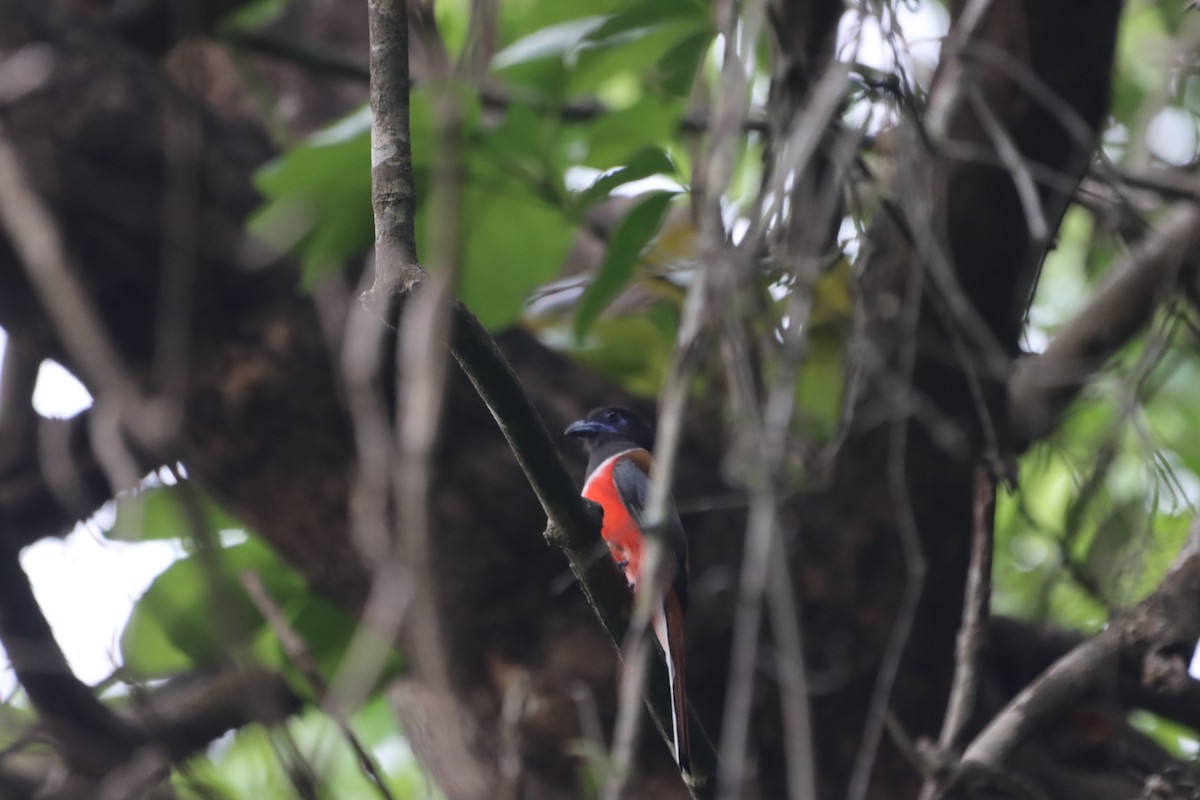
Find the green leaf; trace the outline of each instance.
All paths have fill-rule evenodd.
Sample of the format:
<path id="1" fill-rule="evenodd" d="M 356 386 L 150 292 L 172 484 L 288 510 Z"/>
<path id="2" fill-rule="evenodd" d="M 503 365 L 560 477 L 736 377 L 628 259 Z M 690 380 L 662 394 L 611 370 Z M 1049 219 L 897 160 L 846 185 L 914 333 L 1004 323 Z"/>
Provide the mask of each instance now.
<path id="1" fill-rule="evenodd" d="M 844 337 L 840 334 L 832 334 L 828 331 L 815 330 L 811 333 L 807 355 L 796 375 L 796 396 L 801 427 L 812 437 L 826 439 L 835 435 L 840 417 L 843 396 L 845 367 Z"/>
<path id="2" fill-rule="evenodd" d="M 1140 501 L 1122 503 L 1099 525 L 1089 545 L 1083 568 L 1097 586 L 1102 587 L 1106 600 L 1118 600 L 1118 589 L 1127 558 L 1128 550 L 1145 515 Z"/>
<path id="3" fill-rule="evenodd" d="M 605 16 L 591 16 L 571 20 L 539 29 L 516 41 L 496 54 L 492 60 L 492 69 L 500 71 L 515 66 L 554 57 L 562 58 L 575 49 L 591 34 L 600 29 L 609 18 Z"/>
<path id="4" fill-rule="evenodd" d="M 600 41 L 635 30 L 649 27 L 668 20 L 688 19 L 697 24 L 707 24 L 710 14 L 710 10 L 707 4 L 698 0 L 642 0 L 610 16 L 589 38 Z"/>
<path id="5" fill-rule="evenodd" d="M 584 209 L 609 196 L 613 190 L 622 185 L 658 174 L 675 175 L 674 165 L 662 148 L 656 147 L 647 147 L 633 156 L 627 165 L 598 177 L 580 196 L 579 208 Z"/>
<path id="6" fill-rule="evenodd" d="M 587 166 L 605 169 L 627 165 L 638 152 L 653 146 L 661 147 L 674 140 L 686 110 L 686 102 L 677 98 L 665 99 L 653 94 L 645 94 L 637 103 L 623 110 L 603 115 L 585 128 L 584 135 L 588 150 L 583 162 Z"/>
<path id="7" fill-rule="evenodd" d="M 179 496 L 180 488 L 172 486 L 161 486 L 121 498 L 118 502 L 116 518 L 112 526 L 105 531 L 105 536 L 110 539 L 124 541 L 140 541 L 170 539 L 189 539 L 196 533 Z M 207 497 L 202 496 L 197 499 L 203 511 L 203 522 L 208 533 L 244 528 L 238 521 L 226 513 Z"/>
<path id="8" fill-rule="evenodd" d="M 236 31 L 255 31 L 279 20 L 287 10 L 290 0 L 257 0 L 228 13 L 220 22 L 219 26 L 222 32 L 229 30 Z"/>
<path id="9" fill-rule="evenodd" d="M 627 31 L 601 41 L 587 41 L 580 47 L 577 66 L 569 73 L 569 90 L 571 94 L 604 93 L 604 84 L 628 75 L 636 76 L 649 89 L 657 91 L 663 88 L 658 80 L 647 82 L 645 75 L 656 75 L 664 58 L 682 43 L 699 35 L 711 36 L 706 22 L 684 18 L 667 20 L 642 29 Z"/>
<path id="10" fill-rule="evenodd" d="M 371 197 L 369 115 L 360 110 L 265 165 L 255 174 L 255 183 L 267 202 L 250 217 L 248 229 L 276 251 L 301 255 L 302 287 L 311 288 L 318 280 L 368 251 L 374 239 Z"/>
<path id="11" fill-rule="evenodd" d="M 619 294 L 632 278 L 640 255 L 658 231 L 674 193 L 654 193 L 637 203 L 621 221 L 614 231 L 603 260 L 595 277 L 585 290 L 579 302 L 575 317 L 574 332 L 577 339 L 582 339 L 591 325 L 600 314 Z"/>
<path id="12" fill-rule="evenodd" d="M 213 665 L 225 659 L 232 649 L 248 643 L 264 623 L 261 615 L 242 587 L 238 576 L 248 570 L 257 573 L 272 597 L 279 602 L 306 592 L 303 580 L 281 563 L 271 550 L 254 537 L 245 543 L 221 549 L 215 553 L 198 553 L 175 562 L 156 578 L 134 607 L 120 638 L 121 661 L 128 670 L 144 678 L 166 677 L 182 670 Z M 205 559 L 212 559 L 216 569 L 211 568 Z"/>
<path id="13" fill-rule="evenodd" d="M 662 377 L 669 363 L 675 338 L 673 330 L 666 333 L 667 321 L 665 312 L 655 322 L 652 315 L 635 315 L 601 318 L 596 321 L 582 346 L 570 349 L 571 355 L 589 368 L 608 376 L 631 393 L 645 397 L 656 397 L 661 387 Z"/>
<path id="14" fill-rule="evenodd" d="M 461 258 L 457 294 L 489 330 L 499 330 L 516 322 L 529 292 L 557 274 L 577 228 L 560 209 L 511 181 L 499 180 L 492 187 L 483 181 L 474 181 L 464 187 L 461 218 L 464 222 Z M 436 235 L 437 220 L 431 219 L 426 208 L 418 211 L 419 246 Z"/>
<path id="15" fill-rule="evenodd" d="M 679 96 L 685 96 L 690 92 L 704 55 L 715 38 L 710 30 L 701 30 L 682 39 L 659 60 L 655 73 L 651 78 L 651 83 L 663 94 Z"/>

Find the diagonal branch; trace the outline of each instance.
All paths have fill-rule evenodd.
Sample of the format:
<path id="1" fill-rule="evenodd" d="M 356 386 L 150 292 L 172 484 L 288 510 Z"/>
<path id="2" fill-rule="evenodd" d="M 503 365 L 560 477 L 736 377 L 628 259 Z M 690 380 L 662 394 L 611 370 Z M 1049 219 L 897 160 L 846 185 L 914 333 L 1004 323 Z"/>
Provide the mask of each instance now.
<path id="1" fill-rule="evenodd" d="M 1004 677 L 1003 686 L 1010 687 L 1023 686 L 1087 639 L 1076 632 L 1043 627 L 1038 624 L 1012 618 L 996 616 L 989 620 L 986 645 L 988 668 Z M 1121 707 L 1125 709 L 1142 709 L 1200 732 L 1200 680 L 1189 679 L 1167 688 L 1147 688 L 1142 682 L 1137 663 L 1122 662 L 1119 666 L 1117 689 Z"/>
<path id="2" fill-rule="evenodd" d="M 98 700 L 90 688 L 77 679 L 71 670 L 34 595 L 28 579 L 19 562 L 15 548 L 5 548 L 0 554 L 0 640 L 18 678 L 43 722 L 59 742 L 67 759 L 76 770 L 88 775 L 101 776 L 114 764 L 124 761 L 134 749 L 135 737 L 129 726 Z"/>
<path id="3" fill-rule="evenodd" d="M 1061 331 L 1042 354 L 1020 360 L 1009 384 L 1009 403 L 1013 428 L 1019 442 L 1029 443 L 1045 436 L 1055 428 L 1062 414 L 1096 372 L 1148 322 L 1177 285 L 1182 268 L 1194 273 L 1195 248 L 1200 247 L 1200 207 L 1186 202 L 1173 207 L 1155 233 L 1149 234 L 1114 273 L 1087 306 Z"/>
<path id="4" fill-rule="evenodd" d="M 1116 669 L 1119 659 L 1137 660 L 1141 665 L 1143 685 L 1148 689 L 1173 692 L 1189 684 L 1188 662 L 1200 633 L 1200 519 L 1195 520 L 1187 543 L 1157 590 L 1132 609 L 1113 621 L 1108 628 L 1064 655 L 1019 694 L 997 715 L 967 748 L 962 760 L 996 768 L 1006 763 L 1015 750 L 1049 720 L 1055 718 Z"/>
<path id="5" fill-rule="evenodd" d="M 93 410 L 88 409 L 68 419 L 37 417 L 30 430 L 36 446 L 31 450 L 26 449 L 17 460 L 0 465 L 0 538 L 10 547 L 24 547 L 44 537 L 65 534 L 78 522 L 87 518 L 119 491 L 135 488 L 136 482 L 115 486 L 96 454 L 91 436 Z M 148 456 L 127 440 L 126 447 L 136 460 L 139 471 L 144 475 L 164 462 Z"/>

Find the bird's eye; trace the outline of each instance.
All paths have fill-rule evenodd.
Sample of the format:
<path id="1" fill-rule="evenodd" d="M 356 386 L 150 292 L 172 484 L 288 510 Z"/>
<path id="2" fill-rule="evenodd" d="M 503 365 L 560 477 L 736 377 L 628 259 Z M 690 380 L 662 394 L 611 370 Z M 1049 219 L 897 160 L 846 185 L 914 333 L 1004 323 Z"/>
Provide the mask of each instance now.
<path id="1" fill-rule="evenodd" d="M 614 411 L 609 411 L 604 414 L 604 420 L 609 423 L 615 423 L 619 422 L 619 415 Z"/>

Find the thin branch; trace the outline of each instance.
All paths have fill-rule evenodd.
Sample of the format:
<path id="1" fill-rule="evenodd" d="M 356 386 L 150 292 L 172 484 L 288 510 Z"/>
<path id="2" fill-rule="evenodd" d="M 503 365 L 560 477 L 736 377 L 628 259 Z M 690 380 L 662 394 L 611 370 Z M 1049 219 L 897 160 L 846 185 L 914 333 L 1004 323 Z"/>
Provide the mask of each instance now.
<path id="1" fill-rule="evenodd" d="M 348 57 L 337 51 L 293 37 L 267 31 L 228 30 L 221 33 L 220 39 L 231 46 L 258 55 L 297 65 L 304 69 L 331 77 L 348 79 L 360 83 L 368 83 L 371 75 L 369 65 Z"/>
<path id="2" fill-rule="evenodd" d="M 220 37 L 230 45 L 258 55 L 298 65 L 302 68 L 333 77 L 367 83 L 371 77 L 368 66 L 337 51 L 294 38 L 267 31 L 227 31 Z M 585 97 L 552 104 L 533 93 L 524 94 L 511 88 L 484 86 L 478 88 L 480 101 L 484 108 L 501 111 L 516 107 L 526 107 L 541 115 L 554 116 L 568 123 L 587 123 L 613 113 L 613 109 L 598 99 Z M 684 133 L 699 134 L 707 132 L 711 125 L 711 114 L 703 108 L 690 110 L 679 122 L 679 130 Z M 768 133 L 769 126 L 764 111 L 759 110 L 748 115 L 741 124 L 745 132 Z M 421 81 L 413 81 L 409 89 L 421 85 Z M 870 69 L 856 65 L 856 69 Z"/>
<path id="3" fill-rule="evenodd" d="M 1055 428 L 1062 414 L 1096 372 L 1146 324 L 1164 300 L 1170 296 L 1182 268 L 1193 270 L 1192 262 L 1196 248 L 1200 246 L 1200 207 L 1187 203 L 1174 206 L 1155 232 L 1146 236 L 1122 265 L 1118 266 L 1085 308 L 1059 333 L 1042 354 L 1019 361 L 1009 384 L 1009 403 L 1012 426 L 1020 441 L 1027 443 L 1043 437 Z"/>
<path id="4" fill-rule="evenodd" d="M 148 401 L 112 340 L 67 253 L 66 244 L 51 212 L 35 190 L 4 126 L 0 124 L 0 228 L 6 232 L 36 294 L 72 362 L 92 388 L 97 401 L 89 420 L 97 459 L 114 485 L 133 485 L 140 479 L 138 460 L 128 445 L 129 436 L 135 437 L 140 449 L 163 452 L 169 448 L 182 417 L 176 404 Z"/>
<path id="5" fill-rule="evenodd" d="M 655 448 L 655 464 L 644 518 L 648 544 L 643 559 L 644 579 L 639 583 L 631 638 L 626 647 L 632 663 L 627 663 L 623 683 L 634 687 L 643 679 L 646 662 L 640 656 L 653 610 L 660 606 L 666 589 L 665 544 L 661 531 L 667 515 L 691 379 L 699 363 L 722 273 L 729 252 L 720 203 L 730 182 L 742 121 L 747 114 L 746 53 L 756 49 L 765 16 L 764 3 L 745 3 L 738 16 L 731 5 L 720 8 L 720 27 L 726 42 L 719 90 L 714 108 L 710 142 L 693 175 L 693 200 L 700 223 L 703 259 L 685 298 L 677 342 L 660 391 Z M 726 797 L 731 774 L 737 780 L 742 756 L 729 750 L 729 717 L 726 713 L 726 729 L 721 741 L 722 767 L 714 773 L 717 763 L 705 754 L 693 752 L 692 772 L 685 779 L 694 796 L 715 792 Z M 605 797 L 618 797 L 627 779 L 636 744 L 635 711 L 631 703 L 620 703 L 613 747 L 614 773 L 605 788 Z"/>
<path id="6" fill-rule="evenodd" d="M 972 554 L 968 572 L 962 624 L 956 644 L 956 665 L 947 714 L 939 742 L 942 749 L 947 752 L 960 746 L 975 706 L 980 665 L 979 661 L 990 611 L 991 578 L 994 537 L 996 490 L 995 479 L 986 465 L 981 463 L 976 468 L 974 495 L 972 542 Z"/>
<path id="7" fill-rule="evenodd" d="M 964 50 L 977 39 L 977 35 L 982 29 L 992 0 L 968 0 L 960 11 L 957 20 L 944 45 L 940 66 L 942 71 L 940 91 L 935 91 L 931 96 L 925 118 L 925 128 L 934 142 L 942 143 L 947 137 L 951 121 L 961 99 L 961 93 L 973 78 L 967 73 L 971 66 L 964 58 Z"/>
<path id="8" fill-rule="evenodd" d="M 0 528 L 11 546 L 25 546 L 45 536 L 64 534 L 79 521 L 86 518 L 116 493 L 92 446 L 90 431 L 91 409 L 64 420 L 38 417 L 33 429 L 37 449 L 0 472 Z M 127 484 L 124 488 L 132 488 L 137 484 Z"/>
<path id="9" fill-rule="evenodd" d="M 251 570 L 241 574 L 241 582 L 250 598 L 271 627 L 288 657 L 297 667 L 316 696 L 323 696 L 328 688 L 321 675 L 315 658 L 303 639 L 290 624 L 277 604 L 268 592 L 260 576 Z M 341 713 L 332 713 L 331 717 L 354 754 L 362 771 L 381 797 L 390 800 L 394 799 L 373 757 L 352 729 L 347 719 Z"/>
<path id="10" fill-rule="evenodd" d="M 976 465 L 971 542 L 972 549 L 966 584 L 963 620 L 956 640 L 955 670 L 945 717 L 938 744 L 939 756 L 947 760 L 961 744 L 975 709 L 981 664 L 980 657 L 986 636 L 990 605 L 992 558 L 994 543 L 995 480 L 985 463 Z M 939 775 L 935 772 L 928 776 L 922 789 L 921 798 L 934 798 L 940 788 Z"/>
<path id="11" fill-rule="evenodd" d="M 138 395 L 134 382 L 120 355 L 110 340 L 103 324 L 69 261 L 64 244 L 52 215 L 30 184 L 18 154 L 4 128 L 0 126 L 0 226 L 7 234 L 36 292 L 64 345 L 91 386 L 118 401 L 125 401 Z"/>
<path id="12" fill-rule="evenodd" d="M 1050 227 L 1032 174 L 1015 143 L 987 101 L 979 87 L 969 82 L 965 88 L 968 102 L 991 141 L 997 155 L 1011 176 L 1026 220 L 1029 235 L 1034 246 L 1040 249 L 1048 243 L 1050 235 Z"/>
<path id="13" fill-rule="evenodd" d="M 279 722 L 302 709 L 303 703 L 280 674 L 257 668 L 238 668 L 213 672 L 181 675 L 148 692 L 138 695 L 130 720 L 142 739 L 164 744 L 175 760 L 182 760 L 205 748 L 210 742 L 232 729 L 237 729 L 256 722 L 267 723 Z"/>

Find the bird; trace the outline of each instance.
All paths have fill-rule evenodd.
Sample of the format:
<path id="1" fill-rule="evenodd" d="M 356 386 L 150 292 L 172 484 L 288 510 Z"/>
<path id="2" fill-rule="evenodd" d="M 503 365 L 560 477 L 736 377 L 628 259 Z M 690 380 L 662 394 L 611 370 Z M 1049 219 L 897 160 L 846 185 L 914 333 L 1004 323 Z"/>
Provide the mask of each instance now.
<path id="1" fill-rule="evenodd" d="M 612 557 L 623 573 L 630 587 L 636 591 L 642 572 L 646 541 L 644 517 L 649 495 L 654 436 L 650 426 L 631 410 L 617 405 L 591 410 L 584 419 L 573 422 L 564 433 L 582 440 L 588 461 L 582 495 L 601 506 L 603 513 L 601 533 Z M 686 537 L 673 503 L 669 503 L 662 531 L 666 547 L 668 580 L 662 606 L 655 611 L 653 629 L 664 654 L 671 688 L 673 745 L 677 764 L 684 775 L 690 774 L 690 752 L 684 674 L 684 642 L 683 619 L 687 604 L 688 562 Z"/>

